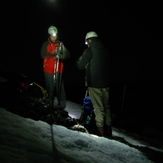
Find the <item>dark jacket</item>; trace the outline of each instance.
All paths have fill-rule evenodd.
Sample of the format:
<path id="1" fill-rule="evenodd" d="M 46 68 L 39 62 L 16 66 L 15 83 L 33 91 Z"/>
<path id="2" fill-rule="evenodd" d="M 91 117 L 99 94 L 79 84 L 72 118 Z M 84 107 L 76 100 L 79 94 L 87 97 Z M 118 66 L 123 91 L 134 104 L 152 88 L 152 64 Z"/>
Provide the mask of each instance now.
<path id="1" fill-rule="evenodd" d="M 82 70 L 85 69 L 86 69 L 86 78 L 87 86 L 90 87 L 100 88 L 104 88 L 109 86 L 109 82 L 110 72 L 109 74 L 110 68 L 110 61 L 109 52 L 105 46 L 103 44 L 98 38 L 92 38 L 92 41 L 89 47 L 84 51 L 82 55 L 77 61 L 77 67 Z"/>

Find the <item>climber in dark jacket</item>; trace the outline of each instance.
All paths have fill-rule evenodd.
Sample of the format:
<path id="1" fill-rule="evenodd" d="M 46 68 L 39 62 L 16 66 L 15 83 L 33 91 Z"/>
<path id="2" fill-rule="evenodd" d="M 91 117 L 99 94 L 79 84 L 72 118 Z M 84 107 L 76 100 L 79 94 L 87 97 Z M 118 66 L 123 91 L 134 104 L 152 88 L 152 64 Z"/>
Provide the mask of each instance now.
<path id="1" fill-rule="evenodd" d="M 109 52 L 108 50 L 100 40 L 96 32 L 92 31 L 86 34 L 85 41 L 88 46 L 88 47 L 79 58 L 76 63 L 78 68 L 82 70 L 86 69 L 86 74 L 85 78 L 89 93 L 94 109 L 96 125 L 97 127 L 99 136 L 106 136 L 111 137 L 112 135 L 112 126 L 111 128 L 112 122 L 111 115 L 111 111 L 109 103 L 109 94 L 110 74 L 110 59 Z"/>

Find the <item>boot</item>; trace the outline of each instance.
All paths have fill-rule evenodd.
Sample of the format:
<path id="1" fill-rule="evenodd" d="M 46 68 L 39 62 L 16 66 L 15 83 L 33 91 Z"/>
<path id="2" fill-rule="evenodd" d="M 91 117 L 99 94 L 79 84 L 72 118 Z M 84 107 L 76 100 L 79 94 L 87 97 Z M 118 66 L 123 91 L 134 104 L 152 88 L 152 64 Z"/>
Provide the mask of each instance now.
<path id="1" fill-rule="evenodd" d="M 104 129 L 102 128 L 98 128 L 98 136 L 104 136 Z"/>
<path id="2" fill-rule="evenodd" d="M 106 125 L 105 128 L 105 136 L 109 138 L 113 137 L 112 136 L 112 126 L 110 125 Z"/>

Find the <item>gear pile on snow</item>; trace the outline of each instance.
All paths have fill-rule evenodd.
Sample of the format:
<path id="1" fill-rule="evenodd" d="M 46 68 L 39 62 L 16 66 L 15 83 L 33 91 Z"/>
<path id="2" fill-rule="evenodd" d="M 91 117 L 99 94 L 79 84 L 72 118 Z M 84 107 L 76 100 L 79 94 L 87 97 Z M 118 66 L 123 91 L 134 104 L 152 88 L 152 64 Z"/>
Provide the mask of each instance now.
<path id="1" fill-rule="evenodd" d="M 80 127 L 76 128 L 76 130 L 74 126 L 79 124 L 78 119 L 75 119 L 69 116 L 67 111 L 58 109 L 57 107 L 50 108 L 48 99 L 47 92 L 40 84 L 29 79 L 26 75 L 17 73 L 9 72 L 0 72 L 0 87 L 1 93 L 0 91 L 1 96 L 0 107 L 4 108 L 13 113 L 21 116 L 25 118 L 30 118 L 36 120 L 41 120 L 46 122 L 50 124 L 55 124 L 64 126 L 70 129 L 79 131 L 79 128 Z M 84 129 L 80 131 L 86 132 L 86 128 L 85 130 Z"/>
<path id="2" fill-rule="evenodd" d="M 49 102 L 46 98 L 28 97 L 22 97 L 18 99 L 13 97 L 12 99 L 12 103 L 6 103 L 4 107 L 5 108 L 6 108 L 13 113 L 14 113 L 21 116 L 26 118 L 30 118 L 36 120 L 40 120 L 48 123 L 51 124 L 61 125 L 73 130 L 84 132 L 88 133 L 87 129 L 80 125 L 79 124 L 79 120 L 74 118 L 70 117 L 67 111 L 56 108 L 58 107 L 53 107 L 52 110 L 52 120 L 51 117 L 49 103 Z"/>

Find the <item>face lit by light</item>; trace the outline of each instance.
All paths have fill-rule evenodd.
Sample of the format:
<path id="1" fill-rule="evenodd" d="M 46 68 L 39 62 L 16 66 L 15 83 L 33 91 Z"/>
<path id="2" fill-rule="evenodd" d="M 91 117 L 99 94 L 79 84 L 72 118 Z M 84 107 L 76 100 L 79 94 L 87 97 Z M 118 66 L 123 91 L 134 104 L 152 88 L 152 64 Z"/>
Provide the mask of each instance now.
<path id="1" fill-rule="evenodd" d="M 54 42 L 57 40 L 57 35 L 55 34 L 51 35 L 50 34 L 50 39 L 53 43 Z"/>
<path id="2" fill-rule="evenodd" d="M 87 39 L 85 42 L 85 44 L 89 47 L 90 47 L 91 39 Z"/>
<path id="3" fill-rule="evenodd" d="M 90 43 L 89 40 L 86 40 L 85 43 L 88 47 L 90 46 L 89 43 Z"/>

